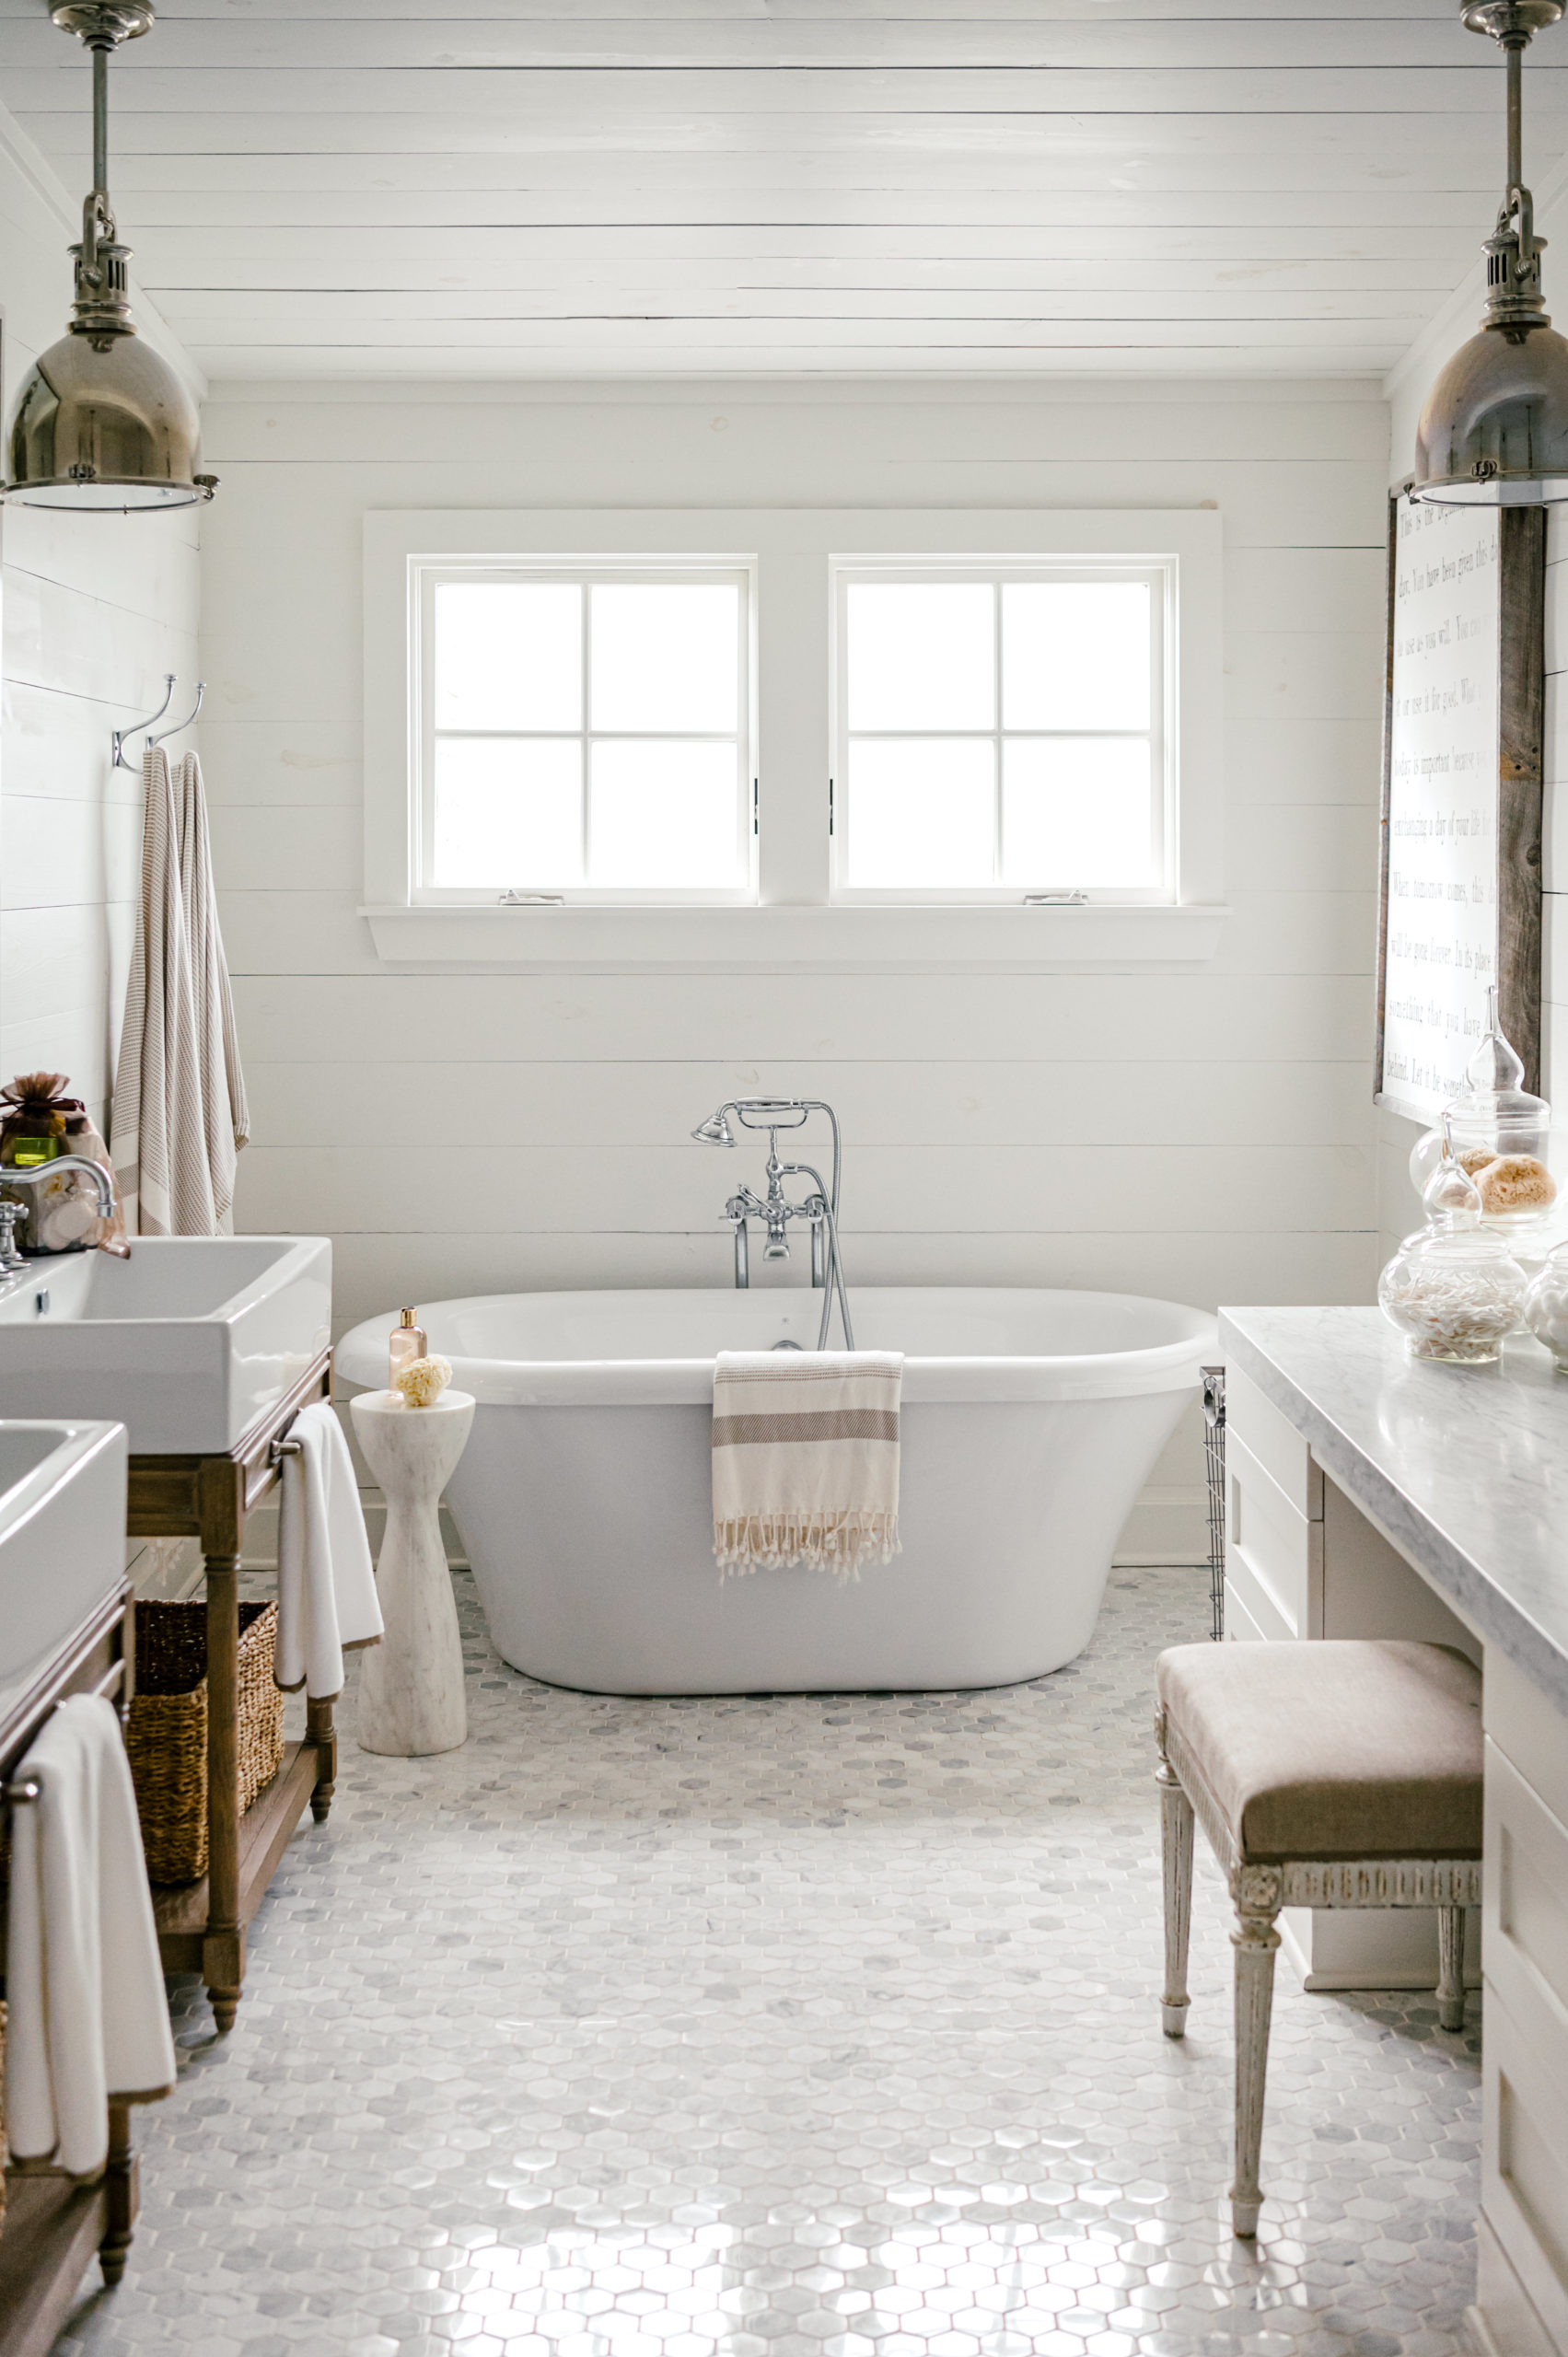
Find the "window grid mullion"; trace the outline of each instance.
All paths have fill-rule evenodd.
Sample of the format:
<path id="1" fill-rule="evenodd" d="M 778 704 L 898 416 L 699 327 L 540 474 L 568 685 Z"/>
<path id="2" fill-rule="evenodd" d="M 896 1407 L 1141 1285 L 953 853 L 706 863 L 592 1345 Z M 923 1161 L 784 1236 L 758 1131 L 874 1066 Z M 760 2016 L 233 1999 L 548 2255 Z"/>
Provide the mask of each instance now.
<path id="1" fill-rule="evenodd" d="M 584 886 L 590 886 L 590 799 L 592 789 L 592 748 L 591 726 L 592 704 L 592 584 L 585 582 L 579 586 L 582 681 L 579 718 L 581 874 Z"/>
<path id="2" fill-rule="evenodd" d="M 1002 883 L 1004 873 L 1003 730 L 1003 674 L 1002 583 L 1000 577 L 993 582 L 993 817 L 992 877 L 993 886 Z"/>

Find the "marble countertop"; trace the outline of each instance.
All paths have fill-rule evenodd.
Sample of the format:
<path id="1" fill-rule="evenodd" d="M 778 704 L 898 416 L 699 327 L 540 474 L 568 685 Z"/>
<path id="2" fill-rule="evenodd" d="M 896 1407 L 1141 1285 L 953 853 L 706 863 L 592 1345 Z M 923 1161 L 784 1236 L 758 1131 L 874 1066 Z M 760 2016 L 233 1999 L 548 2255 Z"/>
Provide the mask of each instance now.
<path id="1" fill-rule="evenodd" d="M 1319 1463 L 1469 1621 L 1568 1713 L 1568 1376 L 1555 1374 L 1549 1354 L 1529 1338 L 1516 1338 L 1492 1366 L 1469 1368 L 1411 1362 L 1397 1334 L 1375 1307 L 1264 1307 L 1221 1311 L 1220 1356 L 1248 1375 L 1307 1440 Z"/>

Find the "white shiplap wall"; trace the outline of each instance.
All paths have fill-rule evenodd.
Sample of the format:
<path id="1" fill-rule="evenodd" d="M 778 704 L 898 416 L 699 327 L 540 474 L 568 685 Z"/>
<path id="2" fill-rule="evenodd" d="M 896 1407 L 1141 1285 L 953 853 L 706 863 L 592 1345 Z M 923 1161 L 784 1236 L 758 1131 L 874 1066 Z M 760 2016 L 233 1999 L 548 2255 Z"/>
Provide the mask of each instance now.
<path id="1" fill-rule="evenodd" d="M 1364 1300 L 1375 1265 L 1369 1104 L 1387 409 L 1368 385 L 967 388 L 730 384 L 374 389 L 343 384 L 216 388 L 204 415 L 205 452 L 224 488 L 203 522 L 203 752 L 254 1123 L 239 1177 L 238 1223 L 332 1233 L 340 1324 L 395 1303 L 487 1289 L 728 1282 L 728 1233 L 715 1216 L 739 1167 L 686 1141 L 694 1121 L 736 1090 L 812 1090 L 837 1103 L 847 1132 L 845 1253 L 856 1280 L 1109 1285 L 1210 1302 Z M 1237 913 L 1211 969 L 1018 975 L 402 975 L 380 970 L 357 909 L 361 889 L 361 520 L 367 507 L 679 505 L 1219 506 L 1226 541 L 1226 893 Z M 1196 1500 L 1191 1459 L 1174 1481 Z"/>
<path id="2" fill-rule="evenodd" d="M 198 619 L 198 529 L 193 515 L 75 517 L 9 505 L 0 510 L 4 581 L 4 710 L 0 731 L 0 1078 L 43 1065 L 66 1072 L 101 1121 L 105 1117 L 139 863 L 141 777 L 110 769 L 110 728 L 159 702 L 165 672 L 194 680 Z M 23 141 L 0 118 L 0 303 L 4 308 L 4 405 L 8 415 L 21 377 L 40 349 L 64 331 L 71 295 L 65 206 Z"/>
<path id="3" fill-rule="evenodd" d="M 65 1071 L 105 1130 L 139 866 L 141 777 L 110 768 L 110 728 L 158 703 L 167 671 L 194 679 L 198 618 L 198 531 L 193 515 L 75 517 L 9 505 L 0 510 L 3 612 L 3 710 L 0 714 L 0 1078 L 41 1067 Z M 63 332 L 70 298 L 70 201 L 0 109 L 0 308 L 4 314 L 4 410 L 8 417 L 21 377 L 38 353 Z M 127 1562 L 140 1594 L 184 1593 L 192 1574 L 189 1541 L 132 1542 Z M 142 327 L 200 391 L 202 382 L 138 293 Z"/>

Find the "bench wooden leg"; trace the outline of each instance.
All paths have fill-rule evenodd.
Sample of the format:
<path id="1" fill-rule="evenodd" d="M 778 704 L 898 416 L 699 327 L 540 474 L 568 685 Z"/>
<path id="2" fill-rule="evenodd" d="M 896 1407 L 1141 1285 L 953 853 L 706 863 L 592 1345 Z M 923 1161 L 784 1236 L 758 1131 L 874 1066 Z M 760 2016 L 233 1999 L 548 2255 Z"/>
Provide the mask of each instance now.
<path id="1" fill-rule="evenodd" d="M 1439 1974 L 1435 1991 L 1440 2024 L 1445 2029 L 1456 2031 L 1463 2027 L 1465 2006 L 1463 1975 L 1466 1910 L 1456 1906 L 1438 1909 Z"/>
<path id="2" fill-rule="evenodd" d="M 1230 2191 L 1233 2233 L 1249 2239 L 1256 2235 L 1261 2197 L 1259 2174 L 1275 1955 L 1281 1941 L 1273 1922 L 1282 1903 L 1282 1875 L 1276 1866 L 1242 1865 L 1232 1872 L 1231 1891 L 1238 1918 L 1232 1938 L 1235 1954 L 1235 2178 Z"/>
<path id="3" fill-rule="evenodd" d="M 1161 2010 L 1164 2034 L 1174 2038 L 1183 2037 L 1190 2001 L 1187 1985 L 1194 1844 L 1194 1813 L 1190 1801 L 1162 1747 L 1156 1780 L 1160 1791 L 1164 1882 L 1165 1977 Z"/>

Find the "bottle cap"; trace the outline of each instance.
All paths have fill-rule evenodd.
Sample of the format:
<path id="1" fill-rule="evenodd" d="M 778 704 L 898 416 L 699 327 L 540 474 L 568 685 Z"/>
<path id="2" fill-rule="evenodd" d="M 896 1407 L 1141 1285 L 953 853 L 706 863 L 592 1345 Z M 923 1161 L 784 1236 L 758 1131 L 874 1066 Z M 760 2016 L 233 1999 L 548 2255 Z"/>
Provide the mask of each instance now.
<path id="1" fill-rule="evenodd" d="M 411 1306 L 401 1308 L 400 1316 L 400 1325 L 404 1328 L 411 1328 L 414 1326 L 416 1321 L 416 1310 Z"/>

